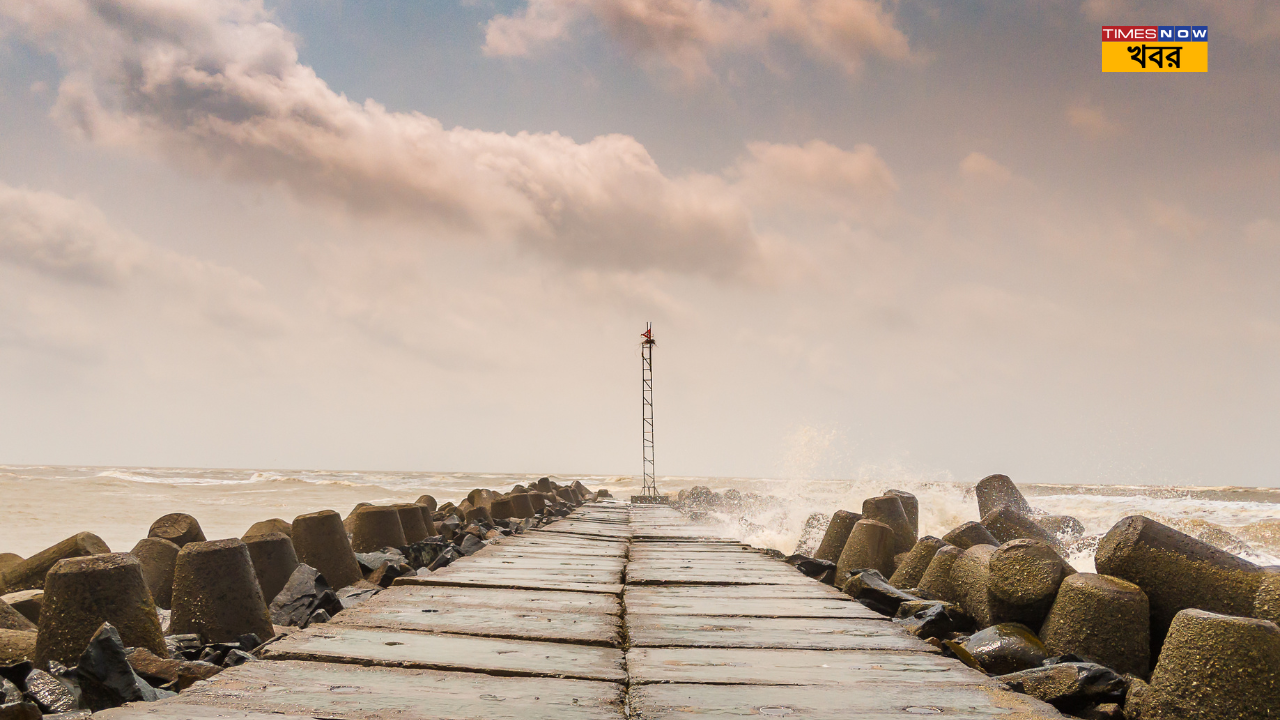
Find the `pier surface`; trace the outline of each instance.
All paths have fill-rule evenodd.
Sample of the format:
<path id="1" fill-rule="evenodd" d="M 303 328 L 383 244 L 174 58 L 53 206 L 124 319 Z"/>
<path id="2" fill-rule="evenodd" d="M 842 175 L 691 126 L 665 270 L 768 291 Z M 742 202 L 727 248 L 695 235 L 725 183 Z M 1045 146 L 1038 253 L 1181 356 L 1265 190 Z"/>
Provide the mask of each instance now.
<path id="1" fill-rule="evenodd" d="M 929 717 L 982 720 L 1036 720 L 1062 717 L 1048 705 L 1008 691 L 835 590 L 741 543 L 709 537 L 668 507 L 591 502 L 561 521 L 504 540 L 430 575 L 405 578 L 357 608 L 268 645 L 261 660 L 232 668 L 166 701 L 136 704 L 95 714 L 105 720 L 424 720 L 433 719 L 604 720 L 763 716 L 807 720 Z"/>

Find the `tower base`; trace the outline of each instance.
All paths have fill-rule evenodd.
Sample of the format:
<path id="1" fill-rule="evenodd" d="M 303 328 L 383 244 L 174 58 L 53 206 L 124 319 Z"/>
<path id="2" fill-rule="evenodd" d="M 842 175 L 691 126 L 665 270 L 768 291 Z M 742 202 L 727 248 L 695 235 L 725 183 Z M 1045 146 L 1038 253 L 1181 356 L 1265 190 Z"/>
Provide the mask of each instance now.
<path id="1" fill-rule="evenodd" d="M 670 498 L 666 495 L 634 495 L 630 497 L 630 504 L 655 504 L 666 505 L 670 504 Z"/>

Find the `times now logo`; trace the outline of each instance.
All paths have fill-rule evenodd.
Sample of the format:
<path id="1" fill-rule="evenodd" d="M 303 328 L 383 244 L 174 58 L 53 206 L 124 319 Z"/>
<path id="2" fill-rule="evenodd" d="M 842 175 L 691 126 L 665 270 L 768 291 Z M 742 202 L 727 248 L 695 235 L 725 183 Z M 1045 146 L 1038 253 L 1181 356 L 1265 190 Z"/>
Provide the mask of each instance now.
<path id="1" fill-rule="evenodd" d="M 1103 26 L 1101 40 L 1105 42 L 1130 41 L 1163 41 L 1203 42 L 1207 40 L 1208 26 Z"/>

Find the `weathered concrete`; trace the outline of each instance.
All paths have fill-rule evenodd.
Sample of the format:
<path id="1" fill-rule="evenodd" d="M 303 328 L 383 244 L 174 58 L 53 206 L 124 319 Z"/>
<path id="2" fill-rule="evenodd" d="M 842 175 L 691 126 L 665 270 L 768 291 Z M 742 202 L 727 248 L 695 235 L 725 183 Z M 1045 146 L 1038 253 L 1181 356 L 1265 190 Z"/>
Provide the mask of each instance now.
<path id="1" fill-rule="evenodd" d="M 109 711 L 105 720 L 303 720 L 307 718 L 406 720 L 473 718 L 599 720 L 754 715 L 800 718 L 884 718 L 936 713 L 942 718 L 1036 720 L 1058 717 L 1048 706 L 997 688 L 991 680 L 953 660 L 833 588 L 806 577 L 788 565 L 735 542 L 702 537 L 672 509 L 591 502 L 552 525 L 503 538 L 433 574 L 398 578 L 393 587 L 324 623 L 275 641 L 262 650 L 264 659 L 227 670 L 169 700 Z M 630 647 L 620 648 L 623 627 Z"/>

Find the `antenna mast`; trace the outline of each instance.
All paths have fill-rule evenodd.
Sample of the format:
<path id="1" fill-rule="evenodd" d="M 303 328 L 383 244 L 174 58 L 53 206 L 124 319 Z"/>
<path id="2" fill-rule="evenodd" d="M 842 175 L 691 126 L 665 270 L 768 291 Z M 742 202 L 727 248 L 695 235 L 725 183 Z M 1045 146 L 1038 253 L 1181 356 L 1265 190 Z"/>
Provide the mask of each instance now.
<path id="1" fill-rule="evenodd" d="M 654 469 L 654 433 L 652 353 L 656 342 L 653 336 L 652 323 L 646 323 L 646 329 L 642 336 L 641 349 L 642 371 L 642 442 L 643 464 L 643 484 L 642 495 L 631 497 L 632 503 L 657 504 L 667 504 L 668 498 L 658 493 L 656 486 L 656 477 Z"/>

